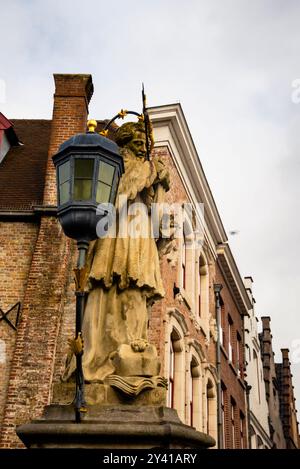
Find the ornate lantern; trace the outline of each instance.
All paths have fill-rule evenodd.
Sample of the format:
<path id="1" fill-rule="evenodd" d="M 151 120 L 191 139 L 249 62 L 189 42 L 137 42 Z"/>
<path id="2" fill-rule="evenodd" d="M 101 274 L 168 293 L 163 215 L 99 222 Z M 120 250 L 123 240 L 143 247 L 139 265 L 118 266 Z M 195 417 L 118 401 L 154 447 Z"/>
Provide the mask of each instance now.
<path id="1" fill-rule="evenodd" d="M 124 171 L 123 160 L 119 152 L 118 146 L 111 140 L 95 132 L 96 121 L 88 121 L 89 131 L 83 134 L 77 134 L 66 141 L 61 145 L 57 154 L 53 156 L 53 161 L 56 168 L 58 201 L 58 217 L 65 234 L 71 238 L 76 239 L 78 243 L 86 243 L 97 238 L 96 229 L 97 222 L 102 216 L 110 211 L 109 205 L 104 205 L 102 209 L 100 204 L 114 204 L 120 176 Z"/>

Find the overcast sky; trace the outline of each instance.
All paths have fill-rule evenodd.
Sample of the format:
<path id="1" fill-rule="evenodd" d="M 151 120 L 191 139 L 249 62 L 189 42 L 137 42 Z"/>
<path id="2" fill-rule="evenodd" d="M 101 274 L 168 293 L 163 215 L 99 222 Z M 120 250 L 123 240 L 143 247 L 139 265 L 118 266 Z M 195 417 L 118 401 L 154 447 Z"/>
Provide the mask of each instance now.
<path id="1" fill-rule="evenodd" d="M 113 116 L 121 107 L 139 110 L 141 81 L 145 83 L 149 106 L 153 106 L 177 102 L 181 104 L 226 230 L 237 230 L 238 234 L 228 237 L 242 276 L 252 275 L 258 315 L 270 315 L 276 359 L 280 359 L 280 348 L 290 348 L 298 405 L 300 409 L 300 321 L 299 317 L 300 257 L 299 179 L 300 173 L 300 94 L 292 85 L 300 76 L 300 0 L 122 0 L 86 2 L 75 0 L 56 1 L 0 0 L 0 29 L 1 49 L 0 72 L 0 110 L 9 118 L 52 118 L 53 73 L 92 73 L 95 89 L 90 108 L 90 117 L 105 118 Z"/>

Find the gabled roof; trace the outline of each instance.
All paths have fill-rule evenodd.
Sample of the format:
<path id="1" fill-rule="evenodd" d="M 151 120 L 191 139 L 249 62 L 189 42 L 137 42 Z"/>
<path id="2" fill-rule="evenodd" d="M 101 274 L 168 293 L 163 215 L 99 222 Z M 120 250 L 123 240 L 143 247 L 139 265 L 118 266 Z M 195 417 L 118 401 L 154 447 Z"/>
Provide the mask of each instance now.
<path id="1" fill-rule="evenodd" d="M 16 119 L 9 121 L 1 114 L 1 121 L 2 125 L 13 124 L 14 133 L 23 144 L 20 146 L 12 146 L 0 165 L 0 211 L 16 211 L 20 210 L 31 211 L 32 205 L 41 203 L 43 199 L 43 194 L 51 126 L 51 120 Z"/>

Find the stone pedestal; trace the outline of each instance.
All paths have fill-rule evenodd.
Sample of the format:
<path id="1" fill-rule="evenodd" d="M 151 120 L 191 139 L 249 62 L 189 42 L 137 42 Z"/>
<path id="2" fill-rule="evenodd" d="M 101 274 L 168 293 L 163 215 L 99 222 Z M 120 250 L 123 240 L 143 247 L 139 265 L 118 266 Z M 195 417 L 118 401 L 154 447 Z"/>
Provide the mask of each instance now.
<path id="1" fill-rule="evenodd" d="M 182 423 L 175 410 L 162 406 L 116 404 L 112 405 L 97 405 L 88 406 L 88 411 L 84 415 L 81 423 L 75 423 L 74 409 L 72 405 L 53 404 L 46 407 L 42 418 L 20 426 L 16 429 L 18 436 L 28 448 L 63 448 L 104 449 L 138 449 L 161 448 L 173 448 L 178 449 L 187 448 L 204 449 L 215 445 L 214 439 L 206 434 L 198 432 L 193 428 Z"/>

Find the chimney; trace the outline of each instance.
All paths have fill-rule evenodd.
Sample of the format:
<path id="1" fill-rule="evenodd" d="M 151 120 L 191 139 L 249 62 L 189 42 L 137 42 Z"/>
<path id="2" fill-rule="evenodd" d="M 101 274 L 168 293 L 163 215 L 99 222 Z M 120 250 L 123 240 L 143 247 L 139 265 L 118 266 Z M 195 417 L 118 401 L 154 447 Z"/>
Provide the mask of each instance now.
<path id="1" fill-rule="evenodd" d="M 85 131 L 88 113 L 88 106 L 93 93 L 93 89 L 92 76 L 88 74 L 54 74 L 55 88 L 53 111 L 50 141 L 49 145 L 48 158 L 45 182 L 44 195 L 44 205 L 53 206 L 57 205 L 56 184 L 56 178 L 55 169 L 52 161 L 52 157 L 57 151 L 61 143 L 74 135 Z"/>

